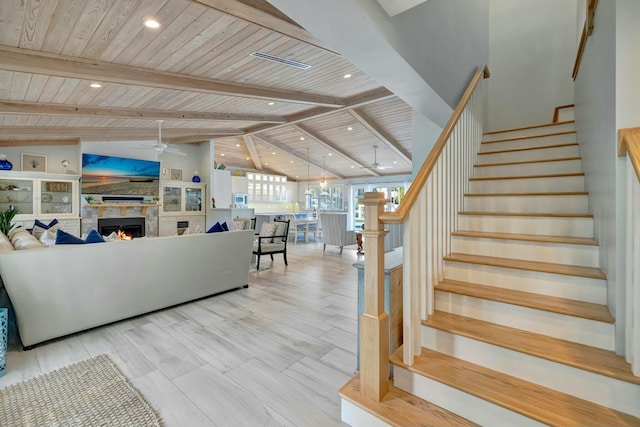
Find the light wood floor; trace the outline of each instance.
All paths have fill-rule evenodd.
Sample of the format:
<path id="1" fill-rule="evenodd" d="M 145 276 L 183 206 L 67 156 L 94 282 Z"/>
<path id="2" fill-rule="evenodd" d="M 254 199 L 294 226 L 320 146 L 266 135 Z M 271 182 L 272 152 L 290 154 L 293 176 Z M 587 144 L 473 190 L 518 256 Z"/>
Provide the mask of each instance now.
<path id="1" fill-rule="evenodd" d="M 249 288 L 212 297 L 107 326 L 42 345 L 28 352 L 9 352 L 5 377 L 0 378 L 0 388 L 99 354 L 108 354 L 159 412 L 167 426 L 332 426 L 345 425 L 340 420 L 340 402 L 338 391 L 352 376 L 356 366 L 357 292 L 357 270 L 351 266 L 357 259 L 356 250 L 345 249 L 341 256 L 338 249 L 328 246 L 324 255 L 321 243 L 299 243 L 289 245 L 289 266 L 285 267 L 280 254 L 271 265 L 269 257 L 263 257 L 261 264 L 270 269 L 250 274 Z"/>

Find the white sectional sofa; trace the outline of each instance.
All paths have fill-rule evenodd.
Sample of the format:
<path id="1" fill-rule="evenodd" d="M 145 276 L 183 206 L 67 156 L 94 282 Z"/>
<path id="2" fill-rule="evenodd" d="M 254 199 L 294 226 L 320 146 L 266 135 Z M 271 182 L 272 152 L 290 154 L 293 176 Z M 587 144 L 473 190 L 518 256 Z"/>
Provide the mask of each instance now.
<path id="1" fill-rule="evenodd" d="M 219 233 L 136 239 L 127 241 L 74 245 L 57 245 L 49 248 L 3 251 L 0 255 L 0 275 L 15 309 L 18 327 L 23 346 L 28 347 L 51 339 L 247 285 L 252 250 L 253 230 L 239 230 Z"/>

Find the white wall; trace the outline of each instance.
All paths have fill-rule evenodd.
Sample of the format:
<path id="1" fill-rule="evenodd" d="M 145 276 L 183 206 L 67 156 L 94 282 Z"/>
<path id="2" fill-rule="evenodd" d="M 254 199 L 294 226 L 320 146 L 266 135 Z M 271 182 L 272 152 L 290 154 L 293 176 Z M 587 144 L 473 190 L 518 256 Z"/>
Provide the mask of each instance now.
<path id="1" fill-rule="evenodd" d="M 491 0 L 490 6 L 489 55 L 489 67 L 491 72 L 488 94 L 488 110 L 485 121 L 485 131 L 489 131 L 548 123 L 552 121 L 555 106 L 573 104 L 573 82 L 571 78 L 576 51 L 576 38 L 577 0 Z"/>
<path id="2" fill-rule="evenodd" d="M 608 305 L 616 317 L 620 316 L 622 307 L 617 301 L 616 286 L 618 274 L 617 258 L 616 218 L 618 214 L 616 207 L 616 198 L 619 197 L 620 188 L 616 186 L 616 172 L 618 160 L 616 150 L 616 55 L 615 0 L 601 0 L 598 5 L 595 30 L 587 42 L 578 76 L 575 82 L 575 115 L 577 132 L 589 196 L 590 211 L 595 216 L 595 233 L 600 245 L 600 264 L 608 279 Z"/>
<path id="3" fill-rule="evenodd" d="M 80 173 L 81 166 L 80 145 L 76 144 L 73 145 L 49 146 L 4 147 L 0 147 L 0 153 L 5 154 L 7 158 L 13 165 L 13 170 L 17 171 L 21 171 L 21 153 L 43 155 L 47 156 L 47 172 L 52 173 L 63 173 L 64 169 L 61 163 L 64 160 L 69 160 L 69 165 L 67 169 L 67 173 Z"/>
<path id="4" fill-rule="evenodd" d="M 412 154 L 413 158 L 412 165 L 412 176 L 414 178 L 443 130 L 418 112 L 412 109 Z"/>

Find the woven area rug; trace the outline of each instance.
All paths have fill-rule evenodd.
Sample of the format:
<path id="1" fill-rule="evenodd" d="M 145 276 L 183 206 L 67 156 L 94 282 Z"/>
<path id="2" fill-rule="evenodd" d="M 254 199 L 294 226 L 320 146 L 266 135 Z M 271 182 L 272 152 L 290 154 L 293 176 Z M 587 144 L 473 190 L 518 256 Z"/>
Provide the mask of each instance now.
<path id="1" fill-rule="evenodd" d="M 63 426 L 77 427 L 81 426 L 138 427 L 162 427 L 161 421 L 152 408 L 105 354 L 95 357 L 25 381 L 0 390 L 0 426 Z"/>

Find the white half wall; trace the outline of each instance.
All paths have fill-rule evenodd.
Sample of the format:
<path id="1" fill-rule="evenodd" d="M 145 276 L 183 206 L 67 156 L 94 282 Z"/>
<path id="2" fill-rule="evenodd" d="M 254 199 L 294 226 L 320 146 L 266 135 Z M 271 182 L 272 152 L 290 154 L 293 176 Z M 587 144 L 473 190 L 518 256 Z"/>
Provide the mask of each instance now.
<path id="1" fill-rule="evenodd" d="M 485 117 L 485 131 L 491 131 L 550 123 L 556 106 L 574 104 L 572 73 L 576 51 L 576 40 L 577 0 L 490 0 L 489 39 L 489 66 L 491 74 L 488 85 L 488 110 Z"/>

